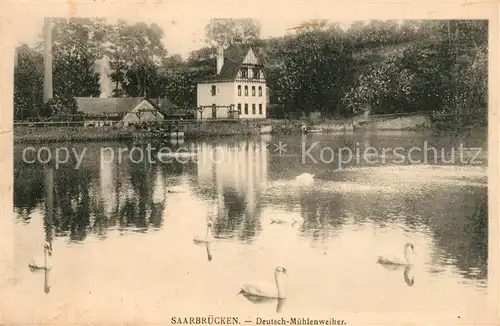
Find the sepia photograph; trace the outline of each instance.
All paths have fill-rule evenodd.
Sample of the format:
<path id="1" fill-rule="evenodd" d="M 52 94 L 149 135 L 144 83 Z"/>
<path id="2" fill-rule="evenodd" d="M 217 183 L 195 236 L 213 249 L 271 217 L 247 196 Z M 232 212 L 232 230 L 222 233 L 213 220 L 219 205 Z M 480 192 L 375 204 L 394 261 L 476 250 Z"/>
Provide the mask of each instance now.
<path id="1" fill-rule="evenodd" d="M 282 325 L 327 325 L 435 323 L 492 325 L 498 323 L 498 185 L 498 94 L 488 89 L 498 86 L 498 4 L 423 6 L 340 3 L 186 2 L 112 4 L 71 2 L 43 7 L 27 4 L 12 5 L 2 21 L 2 47 L 3 79 L 2 138 L 2 260 L 1 323 L 7 325 L 49 324 Z"/>

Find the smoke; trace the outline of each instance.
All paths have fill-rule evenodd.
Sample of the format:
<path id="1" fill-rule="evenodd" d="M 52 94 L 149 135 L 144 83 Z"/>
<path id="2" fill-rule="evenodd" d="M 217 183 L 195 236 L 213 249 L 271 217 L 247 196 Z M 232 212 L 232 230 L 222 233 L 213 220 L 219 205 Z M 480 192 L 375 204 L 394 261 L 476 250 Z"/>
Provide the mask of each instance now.
<path id="1" fill-rule="evenodd" d="M 99 79 L 100 91 L 100 98 L 107 98 L 112 96 L 111 87 L 111 82 L 108 74 L 110 73 L 109 59 L 107 55 L 103 55 L 101 59 L 96 61 L 96 65 L 98 66 Z"/>

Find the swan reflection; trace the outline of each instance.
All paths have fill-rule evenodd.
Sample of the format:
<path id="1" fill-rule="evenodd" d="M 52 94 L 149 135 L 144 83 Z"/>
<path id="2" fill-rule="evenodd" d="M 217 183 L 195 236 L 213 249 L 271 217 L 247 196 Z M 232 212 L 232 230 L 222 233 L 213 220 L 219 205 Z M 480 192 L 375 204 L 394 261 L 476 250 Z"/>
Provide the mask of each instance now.
<path id="1" fill-rule="evenodd" d="M 406 284 L 411 287 L 413 286 L 415 282 L 414 278 L 415 277 L 411 275 L 412 270 L 412 266 L 409 265 L 405 267 L 404 274 L 404 279 Z"/>
<path id="2" fill-rule="evenodd" d="M 30 260 L 28 266 L 31 272 L 44 271 L 44 292 L 49 294 L 50 290 L 50 272 L 52 268 L 51 259 L 53 250 L 52 246 L 52 242 L 46 241 L 44 245 L 44 258 L 36 257 Z"/>
<path id="3" fill-rule="evenodd" d="M 50 291 L 50 269 L 46 269 L 44 273 L 44 291 L 47 295 Z"/>
<path id="4" fill-rule="evenodd" d="M 193 242 L 198 245 L 203 244 L 209 244 L 211 241 L 213 237 L 212 234 L 212 221 L 210 217 L 207 222 L 205 237 L 203 238 L 199 236 L 195 236 L 193 239 Z"/>
<path id="5" fill-rule="evenodd" d="M 415 284 L 415 279 L 413 275 L 412 276 L 413 265 L 405 265 L 389 264 L 385 264 L 378 262 L 381 266 L 390 271 L 399 271 L 404 268 L 403 277 L 404 275 L 404 280 L 407 285 L 407 286 L 411 287 Z"/>
<path id="6" fill-rule="evenodd" d="M 209 262 L 212 261 L 212 257 L 211 244 L 213 238 L 212 231 L 212 221 L 211 217 L 208 217 L 207 222 L 205 237 L 195 236 L 193 239 L 193 243 L 200 246 L 205 245 L 206 250 L 207 254 L 207 258 Z"/>
<path id="7" fill-rule="evenodd" d="M 248 300 L 255 304 L 269 304 L 275 302 L 276 302 L 276 312 L 279 313 L 281 312 L 285 303 L 286 299 L 284 298 L 278 298 L 280 299 L 264 297 L 241 292 L 240 294 L 241 294 Z"/>
<path id="8" fill-rule="evenodd" d="M 207 242 L 206 245 L 207 258 L 209 262 L 212 261 L 211 245 L 211 243 L 209 242 Z"/>
<path id="9" fill-rule="evenodd" d="M 304 222 L 304 219 L 303 218 L 299 216 L 289 215 L 284 215 L 282 216 L 270 217 L 270 224 L 278 224 L 276 225 L 288 224 L 292 226 L 296 225 L 299 221 L 300 223 Z"/>

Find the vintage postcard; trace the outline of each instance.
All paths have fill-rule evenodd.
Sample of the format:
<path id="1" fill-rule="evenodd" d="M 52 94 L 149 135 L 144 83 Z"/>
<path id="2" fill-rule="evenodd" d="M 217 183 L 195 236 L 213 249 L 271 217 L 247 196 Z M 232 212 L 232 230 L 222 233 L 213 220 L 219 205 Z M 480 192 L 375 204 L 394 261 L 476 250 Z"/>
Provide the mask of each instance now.
<path id="1" fill-rule="evenodd" d="M 2 120 L 1 290 L 0 323 L 7 325 L 77 324 L 164 325 L 499 325 L 498 175 L 499 4 L 495 2 L 321 2 L 151 1 L 33 2 L 1 4 Z"/>

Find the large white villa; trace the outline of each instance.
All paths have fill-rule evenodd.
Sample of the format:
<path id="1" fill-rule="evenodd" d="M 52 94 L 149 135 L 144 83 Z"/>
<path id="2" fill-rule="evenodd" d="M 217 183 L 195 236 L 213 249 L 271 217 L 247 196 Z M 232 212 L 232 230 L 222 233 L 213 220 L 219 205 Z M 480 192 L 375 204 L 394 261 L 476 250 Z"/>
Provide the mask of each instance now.
<path id="1" fill-rule="evenodd" d="M 262 64 L 253 48 L 246 44 L 235 43 L 225 49 L 221 46 L 218 47 L 216 59 L 216 74 L 212 77 L 197 84 L 197 119 L 211 119 L 220 118 L 225 119 L 229 118 L 252 119 L 266 118 L 267 108 L 267 95 L 268 91 Z"/>

